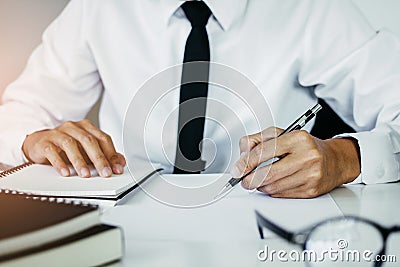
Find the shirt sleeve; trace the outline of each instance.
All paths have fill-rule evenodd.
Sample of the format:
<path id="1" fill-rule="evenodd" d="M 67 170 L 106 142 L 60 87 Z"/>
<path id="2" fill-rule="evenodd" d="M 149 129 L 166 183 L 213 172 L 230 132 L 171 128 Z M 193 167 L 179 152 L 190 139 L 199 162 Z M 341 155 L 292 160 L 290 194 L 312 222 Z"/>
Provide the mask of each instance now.
<path id="1" fill-rule="evenodd" d="M 88 45 L 85 40 L 85 14 L 84 1 L 78 0 L 72 0 L 61 14 L 47 29 L 43 35 L 42 43 L 32 54 L 25 69 L 19 78 L 5 90 L 0 107 L 0 125 L 2 125 L 0 132 L 0 162 L 10 165 L 16 165 L 25 161 L 21 148 L 26 135 L 40 130 L 53 128 L 68 120 L 77 121 L 83 119 L 91 108 L 96 102 L 101 94 L 102 86 L 99 75 Z"/>
<path id="2" fill-rule="evenodd" d="M 394 35 L 384 30 L 377 31 L 373 30 L 360 13 L 349 1 L 314 1 L 313 11 L 311 11 L 304 39 L 304 46 L 299 77 L 300 84 L 314 89 L 315 95 L 325 100 L 338 114 L 344 121 L 355 129 L 358 133 L 344 134 L 337 137 L 352 137 L 356 139 L 360 147 L 361 159 L 361 175 L 354 181 L 369 184 L 399 181 L 400 147 L 400 95 L 398 89 L 400 82 L 400 42 Z"/>

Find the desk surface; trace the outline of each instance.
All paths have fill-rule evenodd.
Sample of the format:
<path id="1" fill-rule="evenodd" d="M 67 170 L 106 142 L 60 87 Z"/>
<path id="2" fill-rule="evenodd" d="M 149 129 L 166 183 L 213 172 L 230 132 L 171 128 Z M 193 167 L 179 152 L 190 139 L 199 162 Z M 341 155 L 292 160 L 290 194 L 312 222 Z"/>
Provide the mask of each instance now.
<path id="1" fill-rule="evenodd" d="M 277 251 L 281 249 L 288 251 L 295 249 L 301 251 L 299 247 L 294 246 L 278 238 L 271 238 L 267 240 L 249 241 L 237 241 L 233 239 L 225 241 L 209 241 L 199 240 L 191 241 L 187 239 L 183 240 L 161 240 L 141 238 L 135 238 L 131 233 L 138 230 L 135 226 L 135 219 L 142 215 L 129 212 L 132 205 L 140 205 L 145 201 L 151 200 L 143 191 L 139 190 L 129 196 L 125 203 L 106 212 L 106 222 L 122 226 L 125 233 L 125 255 L 122 261 L 109 265 L 114 267 L 121 266 L 172 266 L 176 267 L 187 266 L 282 266 L 283 262 L 260 262 L 257 257 L 257 252 L 267 244 L 269 248 Z M 340 187 L 329 193 L 343 214 L 348 215 L 354 215 L 370 219 L 385 226 L 400 225 L 400 213 L 397 208 L 400 203 L 400 182 L 391 184 L 369 185 L 351 185 Z M 387 254 L 396 255 L 397 262 L 384 264 L 383 266 L 400 266 L 400 234 L 394 234 L 388 241 L 388 249 Z M 284 266 L 306 266 L 302 262 L 286 262 Z M 113 214 L 116 209 L 124 209 L 123 215 L 118 217 Z M 154 220 L 158 220 L 161 225 L 163 217 L 154 214 Z M 179 220 L 175 223 L 179 228 Z M 193 229 L 194 232 L 200 229 Z M 147 236 L 144 232 L 142 236 Z"/>
<path id="2" fill-rule="evenodd" d="M 107 223 L 115 221 L 124 228 L 126 240 L 126 253 L 122 262 L 116 263 L 115 266 L 222 266 L 281 266 L 283 262 L 260 262 L 257 257 L 257 252 L 265 246 L 267 241 L 269 247 L 278 250 L 283 249 L 288 251 L 299 248 L 277 238 L 259 241 L 224 241 L 212 242 L 202 241 L 154 240 L 136 239 L 129 234 L 135 226 L 135 218 L 141 214 L 129 214 L 129 208 L 123 218 L 107 217 Z M 373 185 L 351 185 L 335 189 L 331 195 L 342 212 L 346 215 L 355 215 L 374 220 L 386 226 L 400 224 L 400 214 L 397 207 L 400 203 L 400 183 Z M 396 255 L 397 263 L 387 263 L 382 266 L 399 266 L 400 258 L 400 252 L 398 248 L 400 243 L 400 234 L 395 234 L 388 242 L 388 254 Z M 144 201 L 147 197 L 141 190 L 129 198 L 124 208 L 134 203 Z M 283 266 L 304 266 L 304 263 L 294 262 L 288 262 Z M 154 218 L 160 220 L 160 225 L 164 222 L 155 214 Z"/>

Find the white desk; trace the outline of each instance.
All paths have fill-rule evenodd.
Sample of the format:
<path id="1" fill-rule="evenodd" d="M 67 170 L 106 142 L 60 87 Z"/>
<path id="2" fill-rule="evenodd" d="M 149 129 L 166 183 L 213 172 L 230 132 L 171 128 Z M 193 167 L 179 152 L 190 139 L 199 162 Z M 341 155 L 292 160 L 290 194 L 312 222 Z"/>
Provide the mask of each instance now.
<path id="1" fill-rule="evenodd" d="M 299 248 L 277 238 L 255 241 L 237 241 L 233 239 L 225 241 L 214 241 L 198 240 L 190 241 L 190 237 L 179 240 L 162 240 L 142 238 L 147 234 L 145 233 L 139 238 L 135 238 L 131 233 L 137 233 L 139 229 L 135 228 L 135 218 L 140 218 L 141 214 L 135 214 L 129 213 L 129 208 L 149 200 L 149 197 L 140 190 L 128 199 L 125 204 L 116 208 L 124 210 L 124 215 L 114 216 L 115 210 L 112 210 L 105 214 L 106 221 L 110 223 L 117 223 L 123 227 L 126 239 L 126 253 L 123 261 L 112 266 L 172 266 L 176 267 L 182 266 L 280 266 L 284 263 L 276 261 L 272 264 L 268 262 L 260 262 L 257 258 L 257 252 L 266 245 L 276 250 L 283 249 L 288 251 Z M 333 191 L 331 195 L 342 212 L 347 215 L 356 215 L 374 220 L 386 226 L 400 223 L 400 213 L 398 207 L 400 203 L 400 183 L 380 185 L 353 185 L 339 188 Z M 400 234 L 394 234 L 388 241 L 388 254 L 393 254 L 397 256 L 397 263 L 386 264 L 382 266 L 400 266 Z M 287 262 L 283 266 L 304 266 L 304 263 Z M 153 213 L 153 219 L 158 220 L 159 224 L 163 224 L 163 217 Z M 201 229 L 192 229 L 198 233 Z M 175 227 L 180 227 L 178 220 Z"/>

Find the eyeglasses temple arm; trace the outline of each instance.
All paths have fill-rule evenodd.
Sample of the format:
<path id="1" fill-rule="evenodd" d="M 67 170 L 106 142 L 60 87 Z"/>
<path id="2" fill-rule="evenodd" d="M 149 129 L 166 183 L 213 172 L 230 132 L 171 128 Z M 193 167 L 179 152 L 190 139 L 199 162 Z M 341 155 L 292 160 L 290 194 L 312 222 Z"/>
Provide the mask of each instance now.
<path id="1" fill-rule="evenodd" d="M 398 225 L 394 226 L 390 229 L 392 232 L 400 232 L 400 226 Z"/>
<path id="2" fill-rule="evenodd" d="M 287 231 L 281 227 L 268 220 L 261 215 L 258 211 L 255 211 L 257 220 L 258 228 L 261 240 L 262 239 L 264 239 L 263 231 L 261 226 L 263 226 L 270 230 L 279 236 L 290 242 L 293 242 L 293 239 L 294 233 Z"/>

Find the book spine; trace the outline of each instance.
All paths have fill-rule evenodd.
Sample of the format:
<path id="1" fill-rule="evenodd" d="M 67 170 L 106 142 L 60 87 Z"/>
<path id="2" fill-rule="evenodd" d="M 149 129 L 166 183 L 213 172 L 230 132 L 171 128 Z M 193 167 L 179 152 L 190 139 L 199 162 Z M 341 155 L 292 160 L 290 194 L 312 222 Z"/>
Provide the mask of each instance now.
<path id="1" fill-rule="evenodd" d="M 3 178 L 7 177 L 7 176 L 17 172 L 33 164 L 34 163 L 28 162 L 10 169 L 4 171 L 0 173 L 0 179 Z"/>

